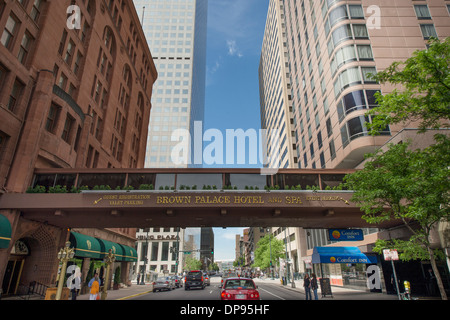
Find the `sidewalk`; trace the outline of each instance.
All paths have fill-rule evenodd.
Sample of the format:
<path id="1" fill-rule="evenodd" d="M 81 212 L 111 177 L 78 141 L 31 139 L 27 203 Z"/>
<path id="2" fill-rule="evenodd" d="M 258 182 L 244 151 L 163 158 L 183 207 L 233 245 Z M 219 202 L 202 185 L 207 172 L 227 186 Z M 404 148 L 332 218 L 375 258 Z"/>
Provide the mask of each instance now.
<path id="1" fill-rule="evenodd" d="M 389 295 L 385 293 L 374 293 L 364 289 L 360 290 L 354 289 L 335 286 L 331 286 L 332 296 L 328 295 L 326 297 L 322 297 L 320 288 L 319 286 L 318 293 L 319 300 L 397 300 L 398 302 L 398 297 L 395 295 Z M 272 280 L 271 278 L 260 279 L 255 278 L 255 283 L 269 283 L 278 284 L 280 287 L 284 287 L 286 289 L 294 291 L 300 294 L 299 300 L 305 299 L 305 293 L 303 285 L 303 280 L 294 280 L 295 287 L 293 288 L 291 283 L 284 285 L 281 284 L 280 279 L 276 279 Z M 314 294 L 313 297 L 314 300 Z"/>
<path id="2" fill-rule="evenodd" d="M 152 292 L 153 288 L 153 284 L 147 283 L 144 285 L 137 285 L 135 281 L 131 286 L 118 289 L 119 290 L 108 290 L 107 299 L 105 300 L 124 300 L 141 295 Z M 90 296 L 89 294 L 78 295 L 77 300 L 89 300 Z"/>

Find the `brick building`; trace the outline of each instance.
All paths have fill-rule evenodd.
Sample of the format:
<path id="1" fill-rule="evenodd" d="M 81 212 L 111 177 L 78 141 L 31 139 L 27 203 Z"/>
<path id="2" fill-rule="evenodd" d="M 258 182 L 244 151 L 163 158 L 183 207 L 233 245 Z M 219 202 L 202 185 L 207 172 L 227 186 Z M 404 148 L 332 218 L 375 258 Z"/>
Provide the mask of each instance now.
<path id="1" fill-rule="evenodd" d="M 84 0 L 70 1 L 22 0 L 14 1 L 0 0 L 0 193 L 25 192 L 32 181 L 35 168 L 143 168 L 151 106 L 152 87 L 158 75 L 132 0 Z M 20 283 L 26 284 L 33 280 L 48 285 L 54 284 L 57 271 L 57 252 L 69 237 L 69 231 L 23 219 L 17 211 L 2 211 L 2 215 L 7 218 L 11 226 L 11 239 L 7 248 L 0 248 L 0 279 L 3 283 L 3 293 L 13 293 Z M 74 230 L 85 235 L 133 247 L 135 242 L 135 229 Z M 122 279 L 126 283 L 130 263 L 122 265 Z M 54 184 L 64 186 L 68 181 L 55 181 Z M 20 268 L 19 279 L 12 276 Z M 24 250 L 15 247 L 18 242 Z"/>

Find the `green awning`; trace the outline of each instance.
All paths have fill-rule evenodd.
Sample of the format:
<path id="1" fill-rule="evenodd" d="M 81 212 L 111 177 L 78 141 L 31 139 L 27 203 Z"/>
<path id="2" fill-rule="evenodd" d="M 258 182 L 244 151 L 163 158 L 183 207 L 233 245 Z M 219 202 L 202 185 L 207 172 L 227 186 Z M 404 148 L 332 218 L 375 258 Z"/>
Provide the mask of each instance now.
<path id="1" fill-rule="evenodd" d="M 114 253 L 116 257 L 116 261 L 122 261 L 124 255 L 122 247 L 118 244 L 113 242 L 101 239 L 98 239 L 99 242 L 101 247 L 101 256 L 102 260 L 108 253 L 111 248 L 113 255 Z"/>
<path id="2" fill-rule="evenodd" d="M 75 257 L 87 258 L 98 259 L 102 258 L 101 252 L 101 247 L 100 242 L 96 238 L 74 232 L 71 232 L 69 240 L 72 244 L 71 247 L 75 248 Z"/>
<path id="3" fill-rule="evenodd" d="M 0 214 L 0 249 L 7 249 L 9 246 L 11 239 L 12 230 L 11 225 L 8 219 L 4 216 Z"/>
<path id="4" fill-rule="evenodd" d="M 137 262 L 137 253 L 136 249 L 128 246 L 119 244 L 122 248 L 123 250 L 123 254 L 122 261 L 129 262 Z"/>

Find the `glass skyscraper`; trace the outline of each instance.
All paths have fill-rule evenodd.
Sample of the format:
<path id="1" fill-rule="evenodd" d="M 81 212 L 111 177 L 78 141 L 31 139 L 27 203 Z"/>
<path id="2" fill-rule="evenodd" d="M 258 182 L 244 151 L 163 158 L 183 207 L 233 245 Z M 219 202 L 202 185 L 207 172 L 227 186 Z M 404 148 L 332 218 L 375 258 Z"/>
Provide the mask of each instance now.
<path id="1" fill-rule="evenodd" d="M 149 136 L 147 144 L 145 168 L 178 168 L 188 167 L 186 161 L 177 164 L 172 161 L 172 151 L 175 146 L 180 145 L 180 141 L 172 141 L 172 134 L 178 129 L 189 131 L 193 141 L 194 122 L 199 121 L 203 122 L 205 98 L 207 18 L 208 0 L 134 0 L 135 7 L 142 20 L 142 25 L 159 75 L 154 87 L 152 99 L 152 108 L 149 126 Z"/>

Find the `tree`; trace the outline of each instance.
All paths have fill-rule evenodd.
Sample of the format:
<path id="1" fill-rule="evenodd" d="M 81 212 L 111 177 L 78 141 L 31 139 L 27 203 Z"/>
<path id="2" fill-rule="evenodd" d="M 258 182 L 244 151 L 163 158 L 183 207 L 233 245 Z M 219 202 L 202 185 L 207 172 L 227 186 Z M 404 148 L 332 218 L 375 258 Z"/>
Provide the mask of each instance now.
<path id="1" fill-rule="evenodd" d="M 373 123 L 368 125 L 374 135 L 389 125 L 401 123 L 406 124 L 412 121 L 418 121 L 422 133 L 428 129 L 446 128 L 450 127 L 450 37 L 441 42 L 436 39 L 430 39 L 428 50 L 416 51 L 412 57 L 403 62 L 395 62 L 385 70 L 371 77 L 382 84 L 389 83 L 393 85 L 400 85 L 402 89 L 394 89 L 391 93 L 384 95 L 379 93 L 376 95 L 378 107 L 371 110 L 369 114 L 374 116 Z"/>
<path id="2" fill-rule="evenodd" d="M 393 239 L 389 241 L 377 241 L 374 251 L 379 252 L 385 248 L 394 248 L 399 250 L 401 259 L 406 260 L 417 259 L 430 260 L 443 299 L 448 299 L 435 260 L 442 256 L 442 251 L 433 249 L 430 242 L 430 233 L 440 221 L 449 219 L 450 171 L 450 140 L 448 135 L 436 134 L 435 143 L 424 149 L 411 150 L 410 143 L 390 144 L 386 151 L 380 151 L 366 156 L 367 162 L 362 170 L 346 176 L 345 187 L 354 191 L 352 200 L 360 205 L 363 212 L 363 218 L 370 223 L 378 224 L 391 220 L 401 221 L 410 231 L 412 236 L 407 240 Z M 380 82 L 403 86 L 403 92 L 396 89 L 385 95 L 378 94 L 377 100 L 379 106 L 368 113 L 374 116 L 373 124 L 369 126 L 372 134 L 376 134 L 387 126 L 410 121 L 417 122 L 421 133 L 425 132 L 429 129 L 445 128 L 449 127 L 450 113 L 450 74 L 449 70 L 450 56 L 450 39 L 441 42 L 437 40 L 430 41 L 428 50 L 418 51 L 404 63 L 396 62 L 386 70 L 373 77 Z"/>
<path id="3" fill-rule="evenodd" d="M 189 271 L 194 270 L 198 270 L 201 268 L 202 264 L 203 263 L 199 260 L 189 256 L 185 260 L 185 264 L 184 269 Z"/>
<path id="4" fill-rule="evenodd" d="M 284 246 L 283 241 L 276 238 L 274 238 L 272 234 L 268 234 L 259 240 L 257 244 L 257 248 L 255 251 L 254 267 L 259 267 L 263 269 L 269 268 L 271 265 L 270 263 L 272 262 L 272 266 L 275 264 L 279 265 L 279 258 L 285 257 Z"/>
<path id="5" fill-rule="evenodd" d="M 430 260 L 440 288 L 442 297 L 446 299 L 445 292 L 436 264 L 436 257 L 442 257 L 442 251 L 431 248 L 430 235 L 434 227 L 443 219 L 449 219 L 449 198 L 450 182 L 449 178 L 450 154 L 450 139 L 443 139 L 445 144 L 439 143 L 422 150 L 411 150 L 408 143 L 389 145 L 389 149 L 385 152 L 379 151 L 369 156 L 370 160 L 365 165 L 363 169 L 345 177 L 345 184 L 348 189 L 354 191 L 352 201 L 359 204 L 363 213 L 363 219 L 370 223 L 377 224 L 392 220 L 401 221 L 410 231 L 412 235 L 408 240 L 377 241 L 375 251 L 381 252 L 384 248 L 394 248 L 400 251 L 402 260 L 420 259 L 425 260 Z M 442 149 L 446 149 L 448 153 L 444 153 Z"/>
<path id="6" fill-rule="evenodd" d="M 243 256 L 241 256 L 233 262 L 233 266 L 236 267 L 243 267 L 245 264 L 245 260 Z"/>

